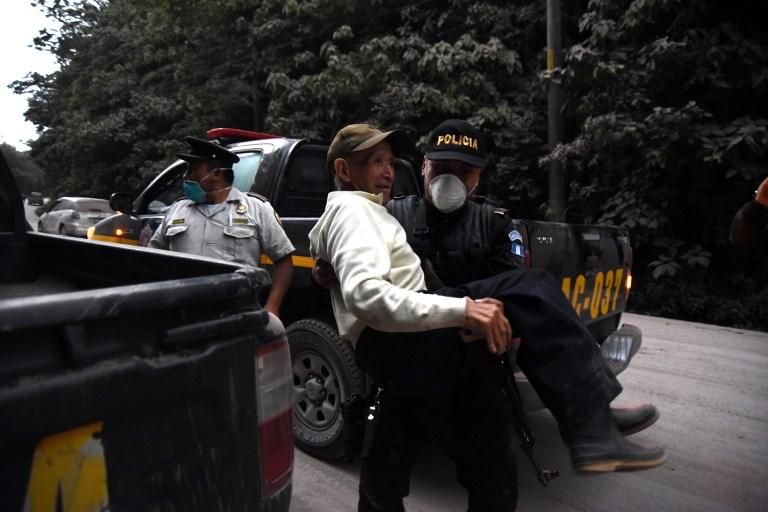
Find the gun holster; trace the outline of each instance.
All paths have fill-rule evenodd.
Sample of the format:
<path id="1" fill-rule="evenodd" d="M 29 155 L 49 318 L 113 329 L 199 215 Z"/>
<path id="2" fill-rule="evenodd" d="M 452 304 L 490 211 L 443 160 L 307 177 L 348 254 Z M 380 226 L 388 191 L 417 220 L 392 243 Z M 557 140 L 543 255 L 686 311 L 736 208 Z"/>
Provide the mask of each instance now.
<path id="1" fill-rule="evenodd" d="M 381 400 L 382 388 L 376 386 L 368 396 L 362 396 L 356 393 L 351 394 L 349 398 L 343 402 L 341 410 L 343 419 L 344 459 L 348 463 L 354 460 L 355 454 L 359 453 L 363 459 L 368 455 L 380 420 Z"/>

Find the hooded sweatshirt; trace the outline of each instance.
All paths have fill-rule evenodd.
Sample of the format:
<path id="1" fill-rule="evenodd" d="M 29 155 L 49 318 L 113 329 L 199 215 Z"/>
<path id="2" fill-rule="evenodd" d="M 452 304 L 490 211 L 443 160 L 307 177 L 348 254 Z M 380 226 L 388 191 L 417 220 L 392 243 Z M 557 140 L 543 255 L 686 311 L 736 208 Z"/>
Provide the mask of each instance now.
<path id="1" fill-rule="evenodd" d="M 331 262 L 340 285 L 331 290 L 333 311 L 341 337 L 354 343 L 366 326 L 385 332 L 415 332 L 450 327 L 463 327 L 466 299 L 423 293 L 426 287 L 419 259 L 407 243 L 405 232 L 395 218 L 388 214 L 382 203 L 382 197 L 364 192 L 338 191 L 329 193 L 324 213 L 309 234 L 311 256 Z"/>

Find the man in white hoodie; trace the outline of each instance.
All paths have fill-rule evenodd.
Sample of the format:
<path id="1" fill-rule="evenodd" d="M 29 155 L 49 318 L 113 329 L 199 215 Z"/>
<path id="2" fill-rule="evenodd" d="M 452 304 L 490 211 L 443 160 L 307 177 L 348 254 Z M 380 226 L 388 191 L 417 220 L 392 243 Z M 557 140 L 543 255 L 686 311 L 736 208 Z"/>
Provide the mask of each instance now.
<path id="1" fill-rule="evenodd" d="M 469 511 L 514 510 L 517 499 L 516 470 L 506 421 L 482 371 L 470 362 L 477 345 L 469 341 L 484 339 L 491 354 L 504 353 L 513 339 L 509 319 L 524 342 L 543 336 L 553 339 L 551 355 L 554 365 L 583 365 L 586 381 L 574 382 L 573 393 L 582 394 L 580 403 L 597 403 L 592 410 L 570 411 L 568 431 L 563 433 L 577 471 L 604 471 L 647 468 L 661 464 L 665 457 L 661 448 L 644 448 L 626 441 L 615 426 L 608 405 L 621 389 L 617 381 L 604 379 L 601 359 L 594 356 L 598 346 L 571 308 L 551 276 L 543 271 L 506 272 L 493 278 L 427 293 L 419 258 L 407 244 L 405 231 L 385 210 L 394 178 L 393 155 L 409 144 L 401 132 L 381 132 L 370 125 L 350 125 L 339 131 L 328 151 L 328 166 L 335 174 L 340 191 L 329 194 L 325 212 L 309 235 L 313 256 L 331 262 L 340 284 L 331 290 L 334 312 L 341 336 L 355 344 L 356 363 L 384 389 L 376 432 L 362 462 L 359 510 L 404 511 L 402 498 L 408 494 L 410 472 L 419 448 L 431 439 L 437 439 L 456 463 L 458 482 L 468 490 Z M 588 346 L 586 351 L 571 348 Z"/>

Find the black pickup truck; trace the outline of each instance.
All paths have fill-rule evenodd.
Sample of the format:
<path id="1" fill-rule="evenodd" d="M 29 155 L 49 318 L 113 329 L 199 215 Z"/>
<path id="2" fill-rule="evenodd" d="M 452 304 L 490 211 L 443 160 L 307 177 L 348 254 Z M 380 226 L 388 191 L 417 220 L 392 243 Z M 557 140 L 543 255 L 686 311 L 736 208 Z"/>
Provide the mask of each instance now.
<path id="1" fill-rule="evenodd" d="M 241 510 L 283 512 L 289 510 L 293 472 L 292 389 L 289 346 L 282 323 L 259 306 L 259 290 L 270 283 L 267 271 L 204 258 L 27 231 L 22 199 L 6 162 L 0 152 L 0 425 L 0 507 L 5 511 Z"/>
<path id="2" fill-rule="evenodd" d="M 330 305 L 329 294 L 311 283 L 310 274 L 313 262 L 309 255 L 307 234 L 324 210 L 327 193 L 335 187 L 325 164 L 327 145 L 304 140 L 236 129 L 216 128 L 207 133 L 209 139 L 218 141 L 240 156 L 240 162 L 234 166 L 236 188 L 268 197 L 281 217 L 283 227 L 298 250 L 293 257 L 295 270 L 291 288 L 284 302 L 281 317 L 286 324 L 291 349 L 295 400 L 293 426 L 297 447 L 321 458 L 332 459 L 344 456 L 342 406 L 349 396 L 366 393 L 366 380 L 354 363 L 350 342 L 339 339 Z M 617 374 L 625 369 L 641 344 L 641 333 L 636 327 L 620 324 L 631 282 L 631 249 L 627 230 L 615 227 L 575 225 L 534 221 L 516 220 L 517 228 L 523 237 L 527 266 L 546 269 L 559 279 L 564 293 L 601 344 L 604 357 Z M 185 163 L 177 159 L 134 198 L 129 194 L 114 194 L 111 206 L 122 213 L 101 221 L 89 237 L 97 240 L 137 244 L 146 243 L 170 204 L 181 196 L 181 177 Z M 420 194 L 419 184 L 410 163 L 398 160 L 393 194 Z M 520 371 L 516 372 L 518 382 L 527 410 L 544 407 Z M 263 257 L 262 263 L 268 266 L 270 261 Z"/>

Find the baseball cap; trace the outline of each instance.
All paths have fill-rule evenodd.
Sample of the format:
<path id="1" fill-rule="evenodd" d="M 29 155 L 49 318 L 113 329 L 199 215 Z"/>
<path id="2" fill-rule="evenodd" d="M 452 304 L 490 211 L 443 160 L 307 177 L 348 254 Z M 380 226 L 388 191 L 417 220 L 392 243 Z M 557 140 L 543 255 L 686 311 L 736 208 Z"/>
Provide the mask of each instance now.
<path id="1" fill-rule="evenodd" d="M 457 160 L 475 167 L 484 168 L 487 162 L 487 145 L 483 133 L 466 121 L 457 119 L 450 119 L 441 123 L 433 130 L 429 136 L 425 153 L 425 157 L 430 160 Z"/>
<path id="2" fill-rule="evenodd" d="M 230 166 L 240 160 L 239 156 L 216 143 L 202 139 L 189 136 L 185 138 L 185 142 L 190 146 L 190 153 L 176 153 L 178 158 L 188 162 L 203 161 L 214 161 L 224 165 Z"/>
<path id="3" fill-rule="evenodd" d="M 390 143 L 394 154 L 415 153 L 415 148 L 413 144 L 402 130 L 394 130 L 383 132 L 377 128 L 368 124 L 351 124 L 342 128 L 335 136 L 328 149 L 326 162 L 329 170 L 333 173 L 333 162 L 338 158 L 343 158 L 354 152 L 368 149 L 386 140 Z"/>

